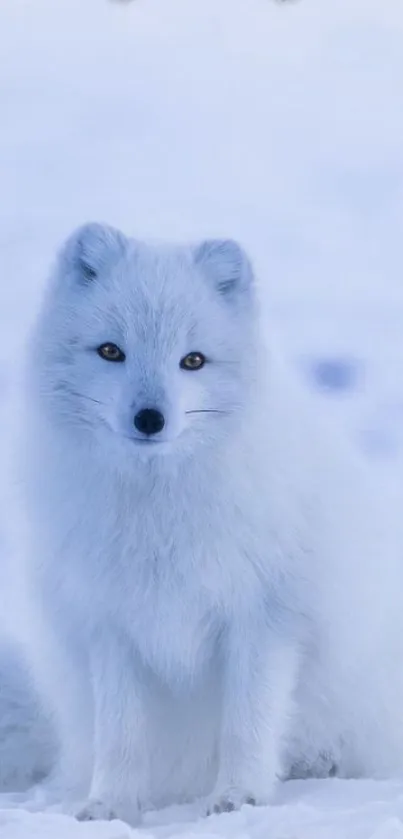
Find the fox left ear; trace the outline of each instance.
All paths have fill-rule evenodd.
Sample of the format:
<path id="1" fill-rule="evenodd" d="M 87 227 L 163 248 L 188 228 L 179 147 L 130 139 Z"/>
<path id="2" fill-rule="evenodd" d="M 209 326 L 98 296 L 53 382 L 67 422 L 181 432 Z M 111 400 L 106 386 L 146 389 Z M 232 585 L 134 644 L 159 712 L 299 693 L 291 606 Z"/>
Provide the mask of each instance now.
<path id="1" fill-rule="evenodd" d="M 99 223 L 87 223 L 77 229 L 72 233 L 59 254 L 59 262 L 64 273 L 72 274 L 78 284 L 87 284 L 97 280 L 98 274 L 121 257 L 124 253 L 127 241 L 123 233 L 108 225 Z"/>
<path id="2" fill-rule="evenodd" d="M 197 247 L 195 254 L 195 262 L 205 275 L 210 279 L 218 293 L 229 301 L 244 298 L 253 298 L 254 275 L 251 264 L 247 255 L 241 246 L 235 240 L 207 240 Z"/>

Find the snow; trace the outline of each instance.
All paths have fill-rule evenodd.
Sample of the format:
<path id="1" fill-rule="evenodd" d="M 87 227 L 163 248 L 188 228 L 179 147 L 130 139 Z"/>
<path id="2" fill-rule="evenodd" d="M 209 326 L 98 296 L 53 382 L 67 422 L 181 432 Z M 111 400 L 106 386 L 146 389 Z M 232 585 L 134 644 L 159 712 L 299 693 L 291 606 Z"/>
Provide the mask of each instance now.
<path id="1" fill-rule="evenodd" d="M 20 809 L 0 810 L 0 839 L 87 839 L 194 839 L 222 839 L 226 837 L 233 839 L 338 839 L 401 839 L 403 835 L 403 788 L 399 782 L 347 781 L 333 780 L 292 782 L 281 789 L 277 800 L 271 808 L 256 808 L 245 806 L 241 812 L 198 819 L 195 808 L 176 807 L 154 815 L 146 815 L 144 825 L 139 829 L 133 829 L 121 822 L 102 822 L 79 823 L 67 816 L 54 813 L 39 814 Z"/>
<path id="2" fill-rule="evenodd" d="M 238 236 L 252 253 L 261 279 L 261 297 L 267 333 L 280 335 L 290 359 L 317 393 L 319 407 L 332 413 L 372 461 L 374 472 L 384 480 L 398 483 L 403 452 L 403 286 L 401 278 L 401 245 L 403 210 L 403 8 L 401 0 L 306 0 L 282 4 L 261 0 L 137 0 L 130 4 L 93 0 L 3 0 L 0 6 L 0 184 L 0 306 L 1 350 L 0 389 L 1 457 L 7 462 L 7 432 L 12 422 L 12 389 L 23 342 L 56 246 L 74 226 L 88 219 L 105 220 L 139 236 L 178 239 L 215 235 Z M 335 780 L 292 782 L 281 787 L 273 807 L 199 820 L 195 810 L 183 808 L 147 817 L 141 837 L 272 837 L 278 839 L 397 839 L 403 835 L 403 783 Z M 97 839 L 120 839 L 137 834 L 121 823 L 79 823 L 61 814 L 31 812 L 5 797 L 0 808 L 0 839 L 93 837 Z M 0 522 L 0 551 L 7 562 L 7 515 Z M 2 611 L 7 612 L 7 576 L 3 570 Z M 0 777 L 4 778 L 5 751 L 0 752 Z M 21 722 L 19 746 L 25 731 Z"/>

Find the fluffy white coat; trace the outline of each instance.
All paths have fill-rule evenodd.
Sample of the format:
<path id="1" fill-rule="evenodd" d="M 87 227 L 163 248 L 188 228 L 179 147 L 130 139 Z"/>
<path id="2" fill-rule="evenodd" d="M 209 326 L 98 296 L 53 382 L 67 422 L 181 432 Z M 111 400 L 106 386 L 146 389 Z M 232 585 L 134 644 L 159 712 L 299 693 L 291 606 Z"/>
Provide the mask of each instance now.
<path id="1" fill-rule="evenodd" d="M 104 225 L 89 225 L 74 233 L 60 254 L 30 346 L 27 385 L 24 461 L 28 529 L 23 574 L 29 614 L 25 647 L 39 691 L 52 712 L 59 743 L 58 761 L 43 791 L 48 798 L 81 803 L 76 809 L 81 819 L 118 816 L 135 824 L 142 809 L 203 795 L 206 811 L 237 808 L 246 802 L 270 802 L 276 778 L 294 774 L 387 775 L 403 771 L 403 690 L 402 659 L 401 551 L 383 510 L 375 511 L 357 465 L 348 471 L 343 449 L 324 435 L 311 407 L 274 354 L 265 355 L 260 337 L 252 268 L 241 248 L 233 242 L 208 242 L 196 247 L 169 247 L 139 243 Z M 133 418 L 145 407 L 157 408 L 166 420 L 162 432 L 145 441 L 135 428 Z M 204 353 L 206 364 L 199 370 L 184 370 L 179 363 L 190 352 Z M 96 349 L 111 342 L 125 354 L 119 363 L 102 359 Z"/>

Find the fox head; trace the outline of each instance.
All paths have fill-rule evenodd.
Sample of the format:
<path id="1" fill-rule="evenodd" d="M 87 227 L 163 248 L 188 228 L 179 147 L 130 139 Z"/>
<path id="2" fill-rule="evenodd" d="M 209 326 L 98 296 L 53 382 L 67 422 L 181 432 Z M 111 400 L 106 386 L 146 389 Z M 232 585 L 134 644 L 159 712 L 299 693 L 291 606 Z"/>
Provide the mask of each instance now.
<path id="1" fill-rule="evenodd" d="M 109 226 L 91 223 L 75 231 L 60 252 L 39 319 L 30 366 L 30 377 L 44 411 L 58 424 L 90 437 L 93 444 L 101 446 L 105 456 L 117 446 L 127 459 L 135 455 L 148 458 L 181 450 L 190 454 L 198 444 L 208 446 L 224 440 L 245 419 L 255 380 L 257 339 L 257 322 L 253 272 L 247 256 L 236 242 L 229 240 L 210 240 L 194 246 L 170 246 L 146 244 L 127 237 Z"/>

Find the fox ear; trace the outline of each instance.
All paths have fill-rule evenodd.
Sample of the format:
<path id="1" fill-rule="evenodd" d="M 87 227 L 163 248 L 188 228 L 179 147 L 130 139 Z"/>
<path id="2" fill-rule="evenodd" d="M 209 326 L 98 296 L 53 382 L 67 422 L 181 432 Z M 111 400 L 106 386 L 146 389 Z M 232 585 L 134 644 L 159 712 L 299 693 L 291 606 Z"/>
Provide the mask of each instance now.
<path id="1" fill-rule="evenodd" d="M 253 296 L 254 274 L 248 256 L 240 245 L 235 240 L 206 240 L 196 248 L 195 262 L 212 283 L 218 293 L 229 301 L 238 300 L 242 297 L 249 298 Z"/>
<path id="2" fill-rule="evenodd" d="M 78 282 L 87 283 L 93 282 L 101 271 L 109 264 L 117 260 L 124 252 L 126 241 L 125 236 L 117 230 L 107 225 L 96 223 L 87 223 L 73 232 L 63 247 L 59 257 L 63 270 L 74 275 Z"/>

